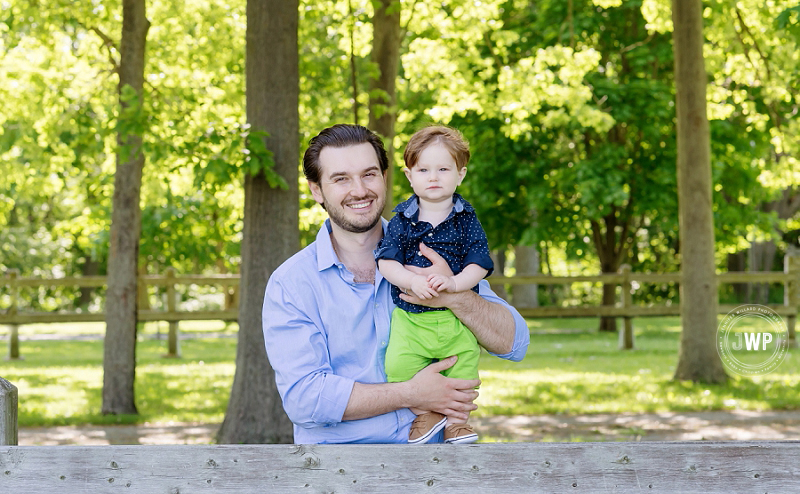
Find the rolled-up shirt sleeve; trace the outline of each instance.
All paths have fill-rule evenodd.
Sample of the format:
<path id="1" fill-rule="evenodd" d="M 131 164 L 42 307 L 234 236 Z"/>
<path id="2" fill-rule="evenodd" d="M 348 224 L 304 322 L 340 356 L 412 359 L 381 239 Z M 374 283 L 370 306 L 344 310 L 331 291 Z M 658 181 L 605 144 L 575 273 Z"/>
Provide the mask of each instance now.
<path id="1" fill-rule="evenodd" d="M 478 219 L 474 214 L 469 214 L 465 229 L 466 243 L 465 248 L 466 252 L 463 264 L 465 268 L 468 264 L 475 264 L 487 270 L 486 276 L 490 276 L 493 271 L 493 262 L 490 256 L 487 238 L 485 233 Z"/>
<path id="2" fill-rule="evenodd" d="M 494 293 L 491 289 L 488 282 L 484 279 L 479 284 L 479 295 L 487 301 L 499 304 L 503 306 L 510 311 L 514 319 L 515 327 L 515 335 L 512 349 L 509 353 L 503 354 L 498 354 L 490 353 L 500 358 L 517 362 L 522 360 L 525 356 L 530 342 L 530 334 L 529 329 L 525 320 L 516 309 Z"/>
<path id="3" fill-rule="evenodd" d="M 262 322 L 266 350 L 271 365 L 275 372 L 277 386 L 285 410 L 291 421 L 299 427 L 308 428 L 332 426 L 342 421 L 355 381 L 349 378 L 334 374 L 331 364 L 325 335 L 310 313 L 302 305 L 303 298 L 294 293 L 291 287 L 271 278 L 267 285 L 262 312 Z"/>
<path id="4" fill-rule="evenodd" d="M 400 218 L 400 213 L 391 219 L 386 230 L 385 234 L 380 241 L 375 252 L 375 260 L 394 260 L 402 264 L 406 264 L 402 240 L 404 236 L 404 227 Z"/>

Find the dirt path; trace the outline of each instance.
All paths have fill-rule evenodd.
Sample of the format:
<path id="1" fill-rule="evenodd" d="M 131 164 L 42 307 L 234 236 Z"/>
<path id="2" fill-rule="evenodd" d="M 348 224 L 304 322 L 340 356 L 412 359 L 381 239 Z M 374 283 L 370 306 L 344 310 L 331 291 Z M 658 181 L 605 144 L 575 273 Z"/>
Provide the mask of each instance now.
<path id="1" fill-rule="evenodd" d="M 491 417 L 472 420 L 485 442 L 503 441 L 522 442 L 549 441 L 614 441 L 743 440 L 800 440 L 800 411 L 781 412 L 718 411 L 708 412 L 645 414 L 564 416 L 558 415 Z M 131 426 L 105 426 L 26 428 L 19 430 L 19 445 L 96 445 L 119 444 L 211 444 L 219 424 L 146 424 Z"/>

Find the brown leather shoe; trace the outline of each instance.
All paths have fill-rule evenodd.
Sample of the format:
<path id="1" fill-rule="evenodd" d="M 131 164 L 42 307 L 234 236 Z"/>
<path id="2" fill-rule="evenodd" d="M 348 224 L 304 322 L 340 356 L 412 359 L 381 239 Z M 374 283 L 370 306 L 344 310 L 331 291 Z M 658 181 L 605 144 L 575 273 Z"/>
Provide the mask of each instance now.
<path id="1" fill-rule="evenodd" d="M 468 444 L 476 442 L 478 440 L 478 436 L 470 425 L 466 424 L 453 424 L 445 427 L 444 438 L 444 442 L 448 444 Z"/>
<path id="2" fill-rule="evenodd" d="M 428 412 L 417 416 L 411 426 L 409 437 L 409 444 L 423 444 L 429 442 L 445 425 L 447 420 L 445 415 L 435 412 Z"/>

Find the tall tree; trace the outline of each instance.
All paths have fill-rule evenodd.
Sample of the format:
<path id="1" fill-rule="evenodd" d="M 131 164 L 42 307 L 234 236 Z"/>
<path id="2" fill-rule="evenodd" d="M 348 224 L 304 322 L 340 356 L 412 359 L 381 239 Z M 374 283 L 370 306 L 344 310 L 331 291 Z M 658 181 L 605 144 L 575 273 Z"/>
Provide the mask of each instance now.
<path id="1" fill-rule="evenodd" d="M 707 80 L 703 52 L 702 0 L 673 0 L 672 7 L 675 62 L 677 127 L 677 164 L 679 211 L 679 229 L 681 241 L 681 278 L 680 289 L 682 330 L 678 363 L 674 379 L 719 383 L 726 381 L 727 376 L 716 348 L 716 339 L 718 300 L 714 253 L 714 231 L 710 150 L 710 133 L 707 112 L 706 86 Z"/>
<path id="2" fill-rule="evenodd" d="M 143 118 L 143 91 L 146 39 L 150 24 L 146 16 L 145 0 L 124 0 L 122 33 L 120 45 L 119 86 L 120 109 L 118 124 L 117 150 L 112 213 L 107 296 L 105 311 L 106 331 L 104 342 L 104 373 L 102 399 L 102 414 L 137 414 L 134 395 L 137 312 L 137 265 L 141 224 L 140 194 L 145 157 L 142 148 Z"/>
<path id="3" fill-rule="evenodd" d="M 217 438 L 219 443 L 275 443 L 292 441 L 291 423 L 283 410 L 272 370 L 267 358 L 262 333 L 261 310 L 268 275 L 299 248 L 298 217 L 298 195 L 299 133 L 298 4 L 297 0 L 247 0 L 246 59 L 245 67 L 247 120 L 254 130 L 268 133 L 263 143 L 274 155 L 274 168 L 268 171 L 262 168 L 257 173 L 247 172 L 245 176 L 245 208 L 242 247 L 241 290 L 236 368 L 228 409 Z M 270 171 L 283 180 L 276 180 Z"/>
<path id="4" fill-rule="evenodd" d="M 394 166 L 393 161 L 393 142 L 395 134 L 396 109 L 395 102 L 396 81 L 399 66 L 401 39 L 401 2 L 397 0 L 374 0 L 373 29 L 373 38 L 371 58 L 379 73 L 370 79 L 369 106 L 369 128 L 383 137 L 390 161 L 387 173 L 387 198 L 384 215 L 389 217 L 394 206 L 393 189 Z"/>

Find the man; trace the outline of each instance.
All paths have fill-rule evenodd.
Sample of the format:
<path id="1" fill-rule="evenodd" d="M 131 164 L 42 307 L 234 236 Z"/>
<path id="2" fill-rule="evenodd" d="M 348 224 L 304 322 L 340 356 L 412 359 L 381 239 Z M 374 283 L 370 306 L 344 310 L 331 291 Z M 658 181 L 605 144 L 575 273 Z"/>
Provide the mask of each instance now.
<path id="1" fill-rule="evenodd" d="M 466 419 L 468 412 L 477 408 L 474 403 L 480 381 L 447 378 L 438 373 L 454 365 L 455 356 L 430 365 L 407 382 L 386 383 L 384 360 L 393 305 L 388 282 L 377 271 L 373 252 L 383 235 L 384 222 L 380 219 L 385 203 L 388 160 L 380 138 L 362 126 L 334 125 L 312 139 L 303 159 L 304 171 L 314 198 L 330 215 L 313 243 L 282 264 L 271 276 L 267 286 L 263 314 L 263 327 L 266 347 L 284 407 L 294 426 L 295 443 L 406 443 L 416 412 L 433 411 Z M 518 361 L 524 357 L 529 341 L 527 325 L 517 312 L 491 292 L 484 280 L 477 295 L 473 292 L 445 293 L 425 301 L 408 294 L 401 297 L 411 303 L 449 308 L 474 333 L 481 346 L 500 357 Z M 420 268 L 420 273 L 432 271 L 452 276 L 446 261 L 422 244 L 419 251 L 434 263 L 430 268 Z"/>

